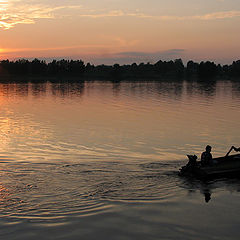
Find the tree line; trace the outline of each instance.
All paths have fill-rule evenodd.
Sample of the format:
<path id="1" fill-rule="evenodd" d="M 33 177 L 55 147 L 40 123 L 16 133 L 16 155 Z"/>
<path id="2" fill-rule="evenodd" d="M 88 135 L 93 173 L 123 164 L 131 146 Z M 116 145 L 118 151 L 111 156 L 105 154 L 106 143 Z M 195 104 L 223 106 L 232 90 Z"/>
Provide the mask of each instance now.
<path id="1" fill-rule="evenodd" d="M 175 78 L 215 78 L 219 77 L 226 78 L 240 78 L 240 60 L 234 62 L 230 65 L 218 65 L 213 62 L 208 61 L 199 63 L 192 61 L 187 62 L 185 67 L 181 59 L 166 61 L 161 60 L 153 64 L 149 63 L 146 63 L 123 65 L 116 64 L 112 65 L 98 65 L 96 66 L 89 63 L 85 64 L 82 60 L 54 60 L 50 62 L 47 62 L 43 60 L 35 59 L 31 61 L 23 59 L 13 61 L 5 60 L 0 61 L 0 76 L 44 76 L 53 77 L 57 76 L 66 77 L 72 76 L 73 77 L 77 77 L 83 80 L 88 79 L 110 79 L 114 80 L 131 79 L 149 79 L 154 78 L 158 79 Z"/>

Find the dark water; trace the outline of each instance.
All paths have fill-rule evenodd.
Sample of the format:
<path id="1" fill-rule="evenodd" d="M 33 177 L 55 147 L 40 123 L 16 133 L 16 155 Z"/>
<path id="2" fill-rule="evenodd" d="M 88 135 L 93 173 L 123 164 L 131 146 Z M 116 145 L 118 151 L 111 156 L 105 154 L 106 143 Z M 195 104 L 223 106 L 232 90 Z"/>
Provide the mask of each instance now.
<path id="1" fill-rule="evenodd" d="M 231 145 L 239 146 L 240 138 L 238 133 L 240 113 L 239 109 L 240 97 L 240 84 L 235 82 L 221 81 L 207 84 L 197 82 L 131 83 L 116 84 L 96 82 L 80 84 L 0 84 L 0 132 L 1 136 L 0 163 L 0 239 L 36 239 L 37 237 L 45 239 L 239 239 L 240 235 L 238 210 L 240 206 L 240 179 L 218 179 L 206 182 L 178 177 L 177 171 L 186 161 L 185 154 L 200 154 L 207 143 L 213 145 L 213 156 L 220 156 L 225 154 Z"/>

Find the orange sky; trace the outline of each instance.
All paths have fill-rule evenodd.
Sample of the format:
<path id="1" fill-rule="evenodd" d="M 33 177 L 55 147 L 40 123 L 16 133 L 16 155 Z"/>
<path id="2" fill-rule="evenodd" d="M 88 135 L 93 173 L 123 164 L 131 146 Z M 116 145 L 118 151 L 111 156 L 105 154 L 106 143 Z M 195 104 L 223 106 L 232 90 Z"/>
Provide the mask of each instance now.
<path id="1" fill-rule="evenodd" d="M 126 0 L 90 0 L 86 1 L 80 0 L 21 0 L 0 0 L 0 59 L 33 58 L 42 58 L 46 59 L 61 58 L 68 58 L 81 59 L 95 63 L 126 63 L 146 61 L 154 62 L 160 59 L 165 60 L 180 58 L 187 60 L 192 59 L 196 61 L 211 60 L 221 63 L 229 63 L 240 58 L 240 33 L 238 29 L 240 21 L 240 2 L 235 0 L 180 0 L 151 0 L 147 1 L 141 0 L 134 0 L 130 2 Z"/>

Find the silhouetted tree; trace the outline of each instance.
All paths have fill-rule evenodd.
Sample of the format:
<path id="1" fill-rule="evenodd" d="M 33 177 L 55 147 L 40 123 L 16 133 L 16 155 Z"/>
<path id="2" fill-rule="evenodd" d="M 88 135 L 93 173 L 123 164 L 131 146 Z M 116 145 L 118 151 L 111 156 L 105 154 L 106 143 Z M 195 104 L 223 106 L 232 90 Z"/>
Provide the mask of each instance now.
<path id="1" fill-rule="evenodd" d="M 187 77 L 198 76 L 199 70 L 199 64 L 194 62 L 191 60 L 192 61 L 188 61 L 186 69 L 186 73 Z"/>
<path id="2" fill-rule="evenodd" d="M 149 63 L 142 63 L 138 64 L 134 63 L 130 65 L 124 65 L 114 64 L 113 66 L 105 65 L 92 65 L 88 62 L 86 66 L 82 60 L 67 60 L 63 59 L 59 60 L 53 60 L 47 64 L 46 61 L 35 59 L 31 61 L 24 59 L 20 59 L 15 61 L 4 60 L 0 61 L 0 76 L 8 75 L 41 76 L 57 76 L 56 80 L 61 76 L 71 76 L 76 77 L 79 79 L 94 79 L 115 80 L 119 81 L 122 79 L 154 79 L 156 80 L 172 78 L 182 78 L 185 76 L 188 78 L 196 78 L 200 77 L 202 80 L 217 77 L 227 77 L 240 78 L 240 60 L 234 62 L 230 65 L 221 66 L 220 64 L 216 65 L 215 63 L 210 61 L 198 63 L 189 60 L 185 68 L 181 59 L 177 59 L 173 61 L 164 61 L 160 60 L 154 64 Z"/>
<path id="3" fill-rule="evenodd" d="M 199 66 L 199 76 L 202 77 L 213 77 L 217 75 L 217 67 L 215 63 L 208 61 L 206 62 L 201 62 Z"/>
<path id="4" fill-rule="evenodd" d="M 229 71 L 230 69 L 230 75 L 234 77 L 239 77 L 240 75 L 240 60 L 236 61 L 234 61 L 230 67 Z"/>

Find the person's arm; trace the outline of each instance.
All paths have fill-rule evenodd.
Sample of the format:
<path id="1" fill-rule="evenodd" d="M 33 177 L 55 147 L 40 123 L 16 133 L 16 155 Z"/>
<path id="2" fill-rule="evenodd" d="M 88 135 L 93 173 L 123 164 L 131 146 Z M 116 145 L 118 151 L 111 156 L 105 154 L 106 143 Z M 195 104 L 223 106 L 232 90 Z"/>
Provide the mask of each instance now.
<path id="1" fill-rule="evenodd" d="M 233 146 L 231 147 L 235 150 L 233 151 L 239 152 L 240 151 L 240 147 L 238 148 L 237 148 Z"/>
<path id="2" fill-rule="evenodd" d="M 232 146 L 225 156 L 227 157 L 234 148 L 234 150 L 237 149 L 233 146 Z"/>

